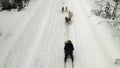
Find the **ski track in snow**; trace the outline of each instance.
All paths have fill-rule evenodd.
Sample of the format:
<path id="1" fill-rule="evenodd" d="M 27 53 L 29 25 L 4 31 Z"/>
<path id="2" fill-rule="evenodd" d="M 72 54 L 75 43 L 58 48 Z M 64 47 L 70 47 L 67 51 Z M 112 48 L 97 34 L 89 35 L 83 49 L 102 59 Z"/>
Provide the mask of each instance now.
<path id="1" fill-rule="evenodd" d="M 74 68 L 119 68 L 119 66 L 115 66 L 114 63 L 114 59 L 116 58 L 120 58 L 119 49 L 119 41 L 112 38 L 110 34 L 103 24 L 98 25 L 97 26 L 95 22 L 99 22 L 96 17 L 90 18 L 86 15 L 89 15 L 89 11 L 91 10 L 90 4 L 87 4 L 91 2 L 90 1 L 86 2 L 88 0 L 40 0 L 36 0 L 36 4 L 33 4 L 35 8 L 32 7 L 33 12 L 28 10 L 30 10 L 30 6 L 27 11 L 30 13 L 24 12 L 18 13 L 19 15 L 14 17 L 10 19 L 14 20 L 15 17 L 23 16 L 23 18 L 18 19 L 18 18 L 14 21 L 11 21 L 12 23 L 8 26 L 6 26 L 8 24 L 9 20 L 5 21 L 4 19 L 7 15 L 4 15 L 8 11 L 2 12 L 4 16 L 0 21 L 6 22 L 4 23 L 0 23 L 1 28 L 0 31 L 1 35 L 0 36 L 0 55 L 1 53 L 0 60 L 0 68 L 64 68 L 64 42 L 69 39 L 72 40 L 75 49 L 74 54 Z M 63 6 L 67 6 L 69 10 L 73 11 L 73 16 L 71 25 L 66 25 L 65 22 L 65 16 L 67 16 L 67 13 L 62 13 L 61 11 L 61 7 Z M 72 64 L 71 59 L 67 59 L 66 68 L 72 68 Z M 11 15 L 7 17 L 9 18 L 13 15 Z M 29 18 L 25 18 L 25 17 L 27 17 Z M 1 26 L 5 26 L 5 27 L 3 27 Z"/>

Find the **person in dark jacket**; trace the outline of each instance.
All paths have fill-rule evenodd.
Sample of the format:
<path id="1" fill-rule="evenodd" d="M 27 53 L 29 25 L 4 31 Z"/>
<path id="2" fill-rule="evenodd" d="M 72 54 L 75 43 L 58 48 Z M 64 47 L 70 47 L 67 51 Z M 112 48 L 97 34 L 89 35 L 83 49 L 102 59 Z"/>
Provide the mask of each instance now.
<path id="1" fill-rule="evenodd" d="M 73 63 L 73 52 L 74 48 L 72 43 L 71 40 L 67 40 L 69 41 L 65 42 L 65 48 L 64 46 L 65 55 L 64 62 L 66 62 L 69 55 L 71 58 Z"/>

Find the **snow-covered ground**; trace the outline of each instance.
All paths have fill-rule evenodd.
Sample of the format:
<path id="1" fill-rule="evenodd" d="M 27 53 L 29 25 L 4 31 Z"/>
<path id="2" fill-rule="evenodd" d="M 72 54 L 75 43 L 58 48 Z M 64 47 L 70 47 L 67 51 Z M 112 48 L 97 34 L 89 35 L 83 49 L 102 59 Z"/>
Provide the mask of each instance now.
<path id="1" fill-rule="evenodd" d="M 64 42 L 68 39 L 72 40 L 75 49 L 74 54 L 74 68 L 120 68 L 120 66 L 114 64 L 114 62 L 116 58 L 120 58 L 120 37 L 119 32 L 115 31 L 109 24 L 104 22 L 104 20 L 98 17 L 93 16 L 89 17 L 90 13 L 90 12 L 93 8 L 93 1 L 95 0 L 32 0 L 29 5 L 29 6 L 24 9 L 24 11 L 18 12 L 16 10 L 12 10 L 12 12 L 4 11 L 5 12 L 0 12 L 0 68 L 64 68 Z M 68 6 L 68 9 L 73 12 L 72 24 L 70 25 L 65 24 L 65 20 L 64 19 L 66 15 L 67 17 L 67 13 L 62 13 L 61 11 L 61 7 L 64 6 Z M 72 68 L 72 64 L 70 59 L 68 59 L 67 63 L 66 68 Z"/>

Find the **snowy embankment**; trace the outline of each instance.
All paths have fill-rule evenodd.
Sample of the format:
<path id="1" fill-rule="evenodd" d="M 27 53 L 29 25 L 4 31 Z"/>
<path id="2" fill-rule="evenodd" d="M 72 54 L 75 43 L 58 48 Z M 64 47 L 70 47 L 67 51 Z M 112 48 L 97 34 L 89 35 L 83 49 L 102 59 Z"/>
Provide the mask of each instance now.
<path id="1" fill-rule="evenodd" d="M 101 41 L 98 41 L 102 43 L 101 46 L 103 48 L 106 50 L 106 54 L 107 52 L 110 57 L 111 55 L 111 59 L 113 62 L 114 64 L 115 59 L 116 59 L 120 58 L 120 53 L 119 55 L 120 49 L 120 45 L 119 47 L 120 43 L 120 30 L 119 32 L 120 26 L 119 21 L 120 19 L 119 18 L 114 21 L 109 19 L 104 19 L 100 17 L 94 16 L 94 15 L 91 17 L 90 18 L 93 23 L 92 26 L 94 26 L 93 29 L 96 30 L 97 36 Z M 95 8 L 96 7 L 92 8 L 91 9 L 91 10 Z"/>
<path id="2" fill-rule="evenodd" d="M 120 67 L 114 64 L 115 59 L 120 57 L 120 53 L 119 55 L 120 50 L 119 43 L 120 45 L 119 40 L 115 40 L 117 39 L 113 36 L 114 33 L 115 37 L 117 33 L 118 34 L 118 33 L 113 32 L 109 26 L 110 25 L 104 24 L 106 23 L 99 24 L 97 24 L 103 20 L 103 19 L 93 16 L 91 18 L 87 17 L 90 15 L 90 12 L 92 9 L 91 5 L 88 3 L 91 3 L 87 0 L 83 1 L 85 0 L 75 0 L 71 2 L 72 6 L 73 7 L 71 7 L 74 14 L 73 23 L 73 27 L 71 27 L 75 30 L 73 30 L 73 34 L 71 34 L 75 36 L 73 40 L 75 45 L 75 67 L 78 67 L 76 66 L 83 68 L 118 68 Z M 120 37 L 118 35 L 116 36 Z"/>
<path id="3" fill-rule="evenodd" d="M 116 29 L 119 29 L 120 28 L 118 23 L 115 28 L 113 25 L 109 24 L 107 20 L 105 19 L 99 18 L 101 17 L 92 16 L 91 18 L 90 16 L 90 21 L 92 21 L 88 24 L 91 26 L 92 30 L 96 31 L 94 32 L 94 36 L 95 36 L 97 42 L 99 43 L 97 44 L 101 44 L 97 47 L 100 47 L 98 48 L 102 50 L 101 51 L 103 54 L 104 60 L 106 61 L 109 68 L 111 67 L 112 68 L 119 68 L 119 65 L 114 66 L 116 65 L 114 64 L 115 60 L 120 58 L 120 45 L 119 47 L 120 43 L 120 32 Z M 90 10 L 94 9 L 92 6 Z M 86 4 L 85 6 L 87 7 Z"/>

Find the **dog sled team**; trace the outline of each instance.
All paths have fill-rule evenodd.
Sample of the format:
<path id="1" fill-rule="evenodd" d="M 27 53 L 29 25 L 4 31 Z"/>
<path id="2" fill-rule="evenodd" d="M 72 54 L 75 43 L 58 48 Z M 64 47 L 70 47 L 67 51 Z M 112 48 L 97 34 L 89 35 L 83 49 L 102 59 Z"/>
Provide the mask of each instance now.
<path id="1" fill-rule="evenodd" d="M 70 58 L 71 58 L 73 64 L 74 61 L 73 53 L 74 49 L 74 47 L 71 40 L 67 40 L 66 42 L 65 40 L 65 45 L 64 49 L 65 57 L 64 59 L 65 65 L 66 66 L 67 59 Z M 67 13 L 67 16 L 65 18 L 65 24 L 66 22 L 68 26 L 69 25 L 72 23 L 71 20 L 72 22 L 73 12 L 69 10 L 68 11 L 68 7 L 62 7 L 61 10 L 62 13 Z M 74 65 L 71 66 L 73 67 Z"/>
<path id="2" fill-rule="evenodd" d="M 67 12 L 67 7 L 62 7 L 62 13 Z"/>
<path id="3" fill-rule="evenodd" d="M 71 19 L 73 15 L 73 14 L 70 10 L 68 13 L 68 17 L 67 15 L 65 18 L 66 23 L 71 24 Z"/>
<path id="4" fill-rule="evenodd" d="M 66 12 L 67 14 L 66 18 L 65 16 L 65 21 L 67 24 L 71 24 L 71 21 L 73 20 L 71 20 L 73 16 L 73 12 L 69 10 L 68 11 L 68 7 L 62 7 L 61 12 L 62 10 L 62 13 Z"/>

